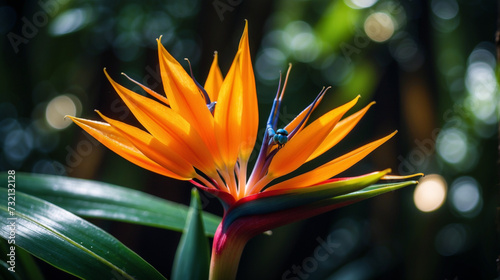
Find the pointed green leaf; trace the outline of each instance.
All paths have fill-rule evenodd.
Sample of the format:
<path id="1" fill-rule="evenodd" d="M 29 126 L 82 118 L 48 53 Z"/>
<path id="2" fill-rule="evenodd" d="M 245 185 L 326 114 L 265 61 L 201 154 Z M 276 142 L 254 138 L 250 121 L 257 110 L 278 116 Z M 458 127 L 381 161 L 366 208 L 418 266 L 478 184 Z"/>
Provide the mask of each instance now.
<path id="1" fill-rule="evenodd" d="M 376 184 L 355 192 L 343 195 L 328 199 L 328 203 L 331 205 L 335 204 L 346 203 L 352 202 L 352 203 L 366 199 L 385 193 L 399 189 L 407 186 L 414 185 L 418 184 L 418 181 L 406 181 L 402 182 L 381 184 Z"/>
<path id="2" fill-rule="evenodd" d="M 195 280 L 197 279 L 204 280 L 208 279 L 209 272 L 210 258 L 209 244 L 207 238 L 204 234 L 201 212 L 201 204 L 199 194 L 196 188 L 193 187 L 190 207 L 185 229 L 177 250 L 173 268 L 172 277 L 173 280 L 182 280 L 186 279 Z"/>
<path id="3" fill-rule="evenodd" d="M 15 205 L 7 206 L 7 203 L 0 204 L 0 236 L 7 240 L 15 239 L 15 245 L 25 249 L 26 251 L 58 268 L 83 279 L 166 279 L 148 263 L 112 236 L 101 229 L 73 214 L 59 207 L 48 202 L 15 190 Z M 0 187 L 0 201 L 8 202 L 7 189 Z"/>
<path id="4" fill-rule="evenodd" d="M 97 181 L 71 178 L 60 176 L 36 174 L 16 173 L 16 188 L 20 191 L 53 203 L 73 213 L 84 217 L 108 219 L 156 227 L 179 231 L 183 231 L 188 211 L 187 206 L 159 198 L 142 192 Z M 221 218 L 209 213 L 203 213 L 203 220 L 207 236 L 213 236 Z"/>

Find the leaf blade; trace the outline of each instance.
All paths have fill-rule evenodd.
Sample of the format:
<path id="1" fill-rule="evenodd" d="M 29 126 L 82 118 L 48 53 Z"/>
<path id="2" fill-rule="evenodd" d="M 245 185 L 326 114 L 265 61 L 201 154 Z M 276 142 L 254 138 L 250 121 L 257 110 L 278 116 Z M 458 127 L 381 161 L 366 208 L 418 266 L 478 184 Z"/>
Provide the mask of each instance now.
<path id="1" fill-rule="evenodd" d="M 207 237 L 202 233 L 204 232 L 201 213 L 201 204 L 198 191 L 193 187 L 189 213 L 184 232 L 179 243 L 174 262 L 172 276 L 172 280 L 182 280 L 186 279 L 197 280 L 203 280 L 207 279 L 209 275 L 210 259 L 210 251 Z M 194 264 L 197 269 L 192 269 Z"/>
<path id="2" fill-rule="evenodd" d="M 48 201 L 77 215 L 85 217 L 106 219 L 132 223 L 156 227 L 179 231 L 183 230 L 188 211 L 187 206 L 166 200 L 135 190 L 101 182 L 89 180 L 70 178 L 61 176 L 21 173 L 16 173 L 16 188 L 20 191 Z M 221 218 L 215 215 L 203 212 L 205 233 L 209 236 L 213 236 Z"/>
<path id="3" fill-rule="evenodd" d="M 0 213 L 1 223 L 0 236 L 7 240 L 14 229 L 15 235 L 15 244 L 37 257 L 64 271 L 83 279 L 110 279 L 118 277 L 125 279 L 134 279 L 139 276 L 146 279 L 166 279 L 148 263 L 112 236 L 94 225 L 59 207 L 41 199 L 16 191 L 16 204 L 14 209 L 9 209 L 4 205 L 0 205 Z M 6 188 L 0 188 L 0 198 L 7 202 L 7 192 Z M 14 223 L 15 228 L 9 228 Z"/>

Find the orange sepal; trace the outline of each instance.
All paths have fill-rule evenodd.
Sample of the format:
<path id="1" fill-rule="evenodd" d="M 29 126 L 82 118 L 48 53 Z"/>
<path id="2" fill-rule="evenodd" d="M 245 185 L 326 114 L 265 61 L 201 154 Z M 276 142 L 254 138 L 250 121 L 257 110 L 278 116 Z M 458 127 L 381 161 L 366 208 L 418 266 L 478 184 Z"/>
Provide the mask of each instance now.
<path id="1" fill-rule="evenodd" d="M 376 102 L 372 102 L 366 106 L 362 109 L 346 118 L 338 122 L 337 124 L 321 144 L 307 160 L 307 162 L 321 155 L 330 149 L 343 139 L 356 125 L 360 121 L 364 115 L 368 110 Z"/>
<path id="2" fill-rule="evenodd" d="M 108 123 L 124 136 L 140 151 L 147 157 L 158 164 L 169 170 L 184 180 L 189 180 L 196 177 L 196 172 L 191 164 L 188 162 L 169 146 L 161 142 L 146 132 L 133 126 L 109 118 L 97 111 L 98 114 Z"/>
<path id="3" fill-rule="evenodd" d="M 219 92 L 223 81 L 223 79 L 221 71 L 218 65 L 218 54 L 216 51 L 214 54 L 214 58 L 205 83 L 204 88 L 209 96 L 212 102 L 217 101 Z"/>
<path id="4" fill-rule="evenodd" d="M 109 124 L 107 123 L 84 119 L 68 116 L 72 121 L 83 129 L 102 144 L 111 150 L 134 164 L 153 172 L 176 179 L 183 180 L 187 180 L 187 179 L 176 174 L 158 164 L 147 157 L 140 151 L 125 137 L 117 130 Z"/>
<path id="5" fill-rule="evenodd" d="M 257 137 L 259 121 L 258 106 L 256 87 L 250 52 L 248 34 L 248 21 L 245 21 L 245 26 L 243 34 L 241 38 L 238 51 L 241 52 L 240 58 L 241 75 L 243 90 L 242 102 L 244 103 L 242 115 L 242 131 L 240 151 L 240 158 L 245 161 L 249 158 L 253 150 Z"/>
<path id="6" fill-rule="evenodd" d="M 312 170 L 292 178 L 279 183 L 268 188 L 265 190 L 274 190 L 286 188 L 299 188 L 314 185 L 333 177 L 349 168 L 353 165 L 358 162 L 378 147 L 384 143 L 394 135 L 396 134 L 396 131 L 387 136 L 372 142 L 350 152 L 335 159 Z"/>
<path id="7" fill-rule="evenodd" d="M 209 175 L 214 175 L 216 171 L 213 159 L 201 137 L 183 117 L 168 107 L 151 99 L 138 94 L 124 87 L 117 83 L 110 77 L 104 68 L 106 76 L 121 98 L 139 121 L 151 135 L 178 153 L 186 160 Z"/>
<path id="8" fill-rule="evenodd" d="M 191 77 L 186 72 L 176 59 L 171 56 L 161 43 L 160 39 L 157 38 L 161 76 L 166 95 L 170 103 L 172 109 L 182 116 L 185 120 L 189 122 L 202 138 L 211 153 L 216 164 L 220 166 L 220 157 L 214 134 L 214 122 L 213 117 L 209 110 L 202 94 Z"/>

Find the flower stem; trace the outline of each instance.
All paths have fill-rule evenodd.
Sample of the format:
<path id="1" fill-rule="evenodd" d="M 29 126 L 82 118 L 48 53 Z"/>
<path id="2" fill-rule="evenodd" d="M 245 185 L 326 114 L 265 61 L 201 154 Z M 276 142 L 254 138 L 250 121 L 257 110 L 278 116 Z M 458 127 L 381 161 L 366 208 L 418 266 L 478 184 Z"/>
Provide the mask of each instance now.
<path id="1" fill-rule="evenodd" d="M 236 279 L 237 271 L 242 252 L 246 244 L 250 237 L 246 234 L 237 233 L 238 229 L 232 229 L 230 228 L 226 230 L 223 229 L 223 221 L 219 226 L 215 234 L 213 244 L 209 280 L 232 280 Z"/>

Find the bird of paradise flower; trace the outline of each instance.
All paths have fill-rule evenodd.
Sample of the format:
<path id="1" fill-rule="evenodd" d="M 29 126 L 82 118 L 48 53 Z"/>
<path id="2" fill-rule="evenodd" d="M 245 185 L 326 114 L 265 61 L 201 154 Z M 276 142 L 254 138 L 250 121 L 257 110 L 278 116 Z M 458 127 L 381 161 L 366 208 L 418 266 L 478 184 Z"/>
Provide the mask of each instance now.
<path id="1" fill-rule="evenodd" d="M 386 192 L 418 183 L 407 179 L 414 176 L 400 176 L 388 175 L 390 169 L 350 178 L 332 178 L 355 164 L 393 136 L 395 132 L 365 145 L 299 175 L 273 183 L 277 179 L 293 172 L 305 163 L 313 160 L 327 151 L 344 138 L 360 120 L 374 102 L 346 118 L 341 117 L 358 102 L 359 96 L 347 103 L 330 111 L 308 124 L 310 115 L 321 101 L 327 89 L 323 89 L 312 103 L 283 128 L 278 128 L 278 119 L 290 69 L 281 88 L 281 81 L 267 122 L 262 144 L 252 171 L 248 173 L 249 161 L 256 142 L 259 121 L 256 88 L 248 41 L 248 24 L 246 24 L 235 58 L 225 78 L 221 74 L 216 53 L 205 84 L 201 86 L 168 52 L 157 38 L 161 76 L 166 97 L 129 78 L 158 100 L 156 101 L 133 92 L 115 82 L 105 70 L 105 74 L 123 101 L 147 131 L 107 117 L 96 111 L 106 122 L 70 117 L 74 122 L 107 147 L 131 162 L 150 171 L 172 178 L 190 181 L 200 189 L 217 196 L 224 206 L 223 219 L 214 237 L 210 273 L 210 279 L 235 279 L 240 257 L 246 242 L 255 235 L 276 227 L 316 215 Z M 379 180 L 394 180 L 399 182 L 376 184 Z"/>

